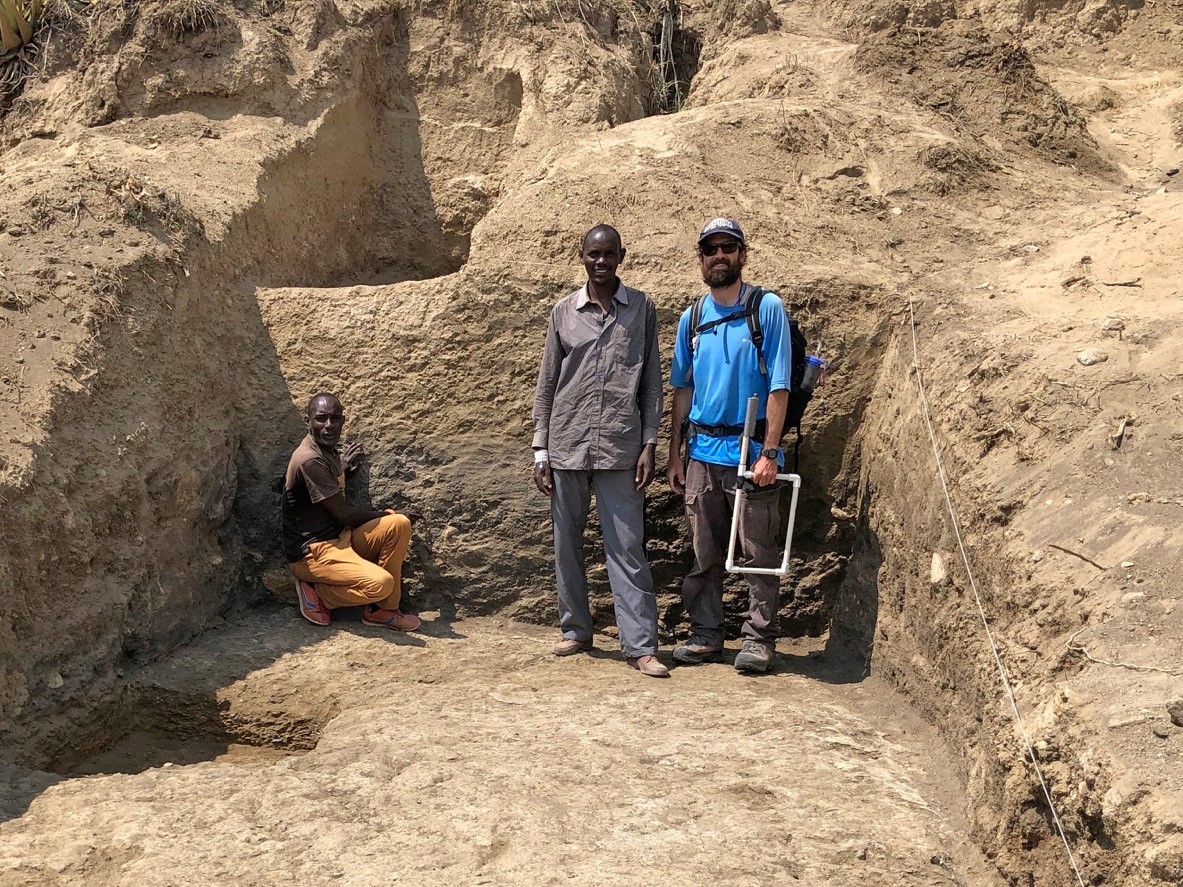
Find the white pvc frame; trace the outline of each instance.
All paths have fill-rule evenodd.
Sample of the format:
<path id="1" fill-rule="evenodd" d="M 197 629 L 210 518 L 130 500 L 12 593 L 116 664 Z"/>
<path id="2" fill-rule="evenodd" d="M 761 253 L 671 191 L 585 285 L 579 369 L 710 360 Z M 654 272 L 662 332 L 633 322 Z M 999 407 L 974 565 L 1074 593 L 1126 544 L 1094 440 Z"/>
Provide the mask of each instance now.
<path id="1" fill-rule="evenodd" d="M 740 516 L 748 495 L 742 483 L 753 478 L 753 472 L 747 469 L 750 439 L 755 428 L 758 399 L 754 394 L 749 400 L 743 435 L 741 441 L 741 450 L 737 473 L 738 481 L 734 498 L 734 505 L 725 570 L 731 573 L 770 575 L 781 577 L 788 575 L 791 550 L 791 541 L 794 525 L 801 479 L 797 473 L 777 473 L 776 480 L 789 481 L 792 485 L 791 499 L 783 557 L 780 567 L 741 567 L 736 565 L 735 556 Z"/>

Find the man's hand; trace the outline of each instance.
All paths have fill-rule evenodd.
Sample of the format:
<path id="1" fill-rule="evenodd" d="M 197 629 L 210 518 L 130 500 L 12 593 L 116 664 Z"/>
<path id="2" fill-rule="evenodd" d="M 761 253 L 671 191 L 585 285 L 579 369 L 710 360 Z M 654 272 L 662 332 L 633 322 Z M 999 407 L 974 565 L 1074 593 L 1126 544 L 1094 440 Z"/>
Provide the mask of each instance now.
<path id="1" fill-rule="evenodd" d="M 758 486 L 767 486 L 775 482 L 779 467 L 775 459 L 761 455 L 756 461 L 752 469 L 752 480 Z"/>
<path id="2" fill-rule="evenodd" d="M 682 496 L 685 496 L 685 472 L 679 453 L 671 453 L 667 463 L 666 475 L 668 484 L 675 493 Z"/>
<path id="3" fill-rule="evenodd" d="M 643 447 L 636 464 L 635 489 L 639 491 L 646 489 L 653 479 L 655 474 L 655 444 L 647 444 Z"/>
<path id="4" fill-rule="evenodd" d="M 533 475 L 535 484 L 539 491 L 549 497 L 553 496 L 554 487 L 549 462 L 537 462 L 534 466 L 534 470 Z"/>
<path id="5" fill-rule="evenodd" d="M 360 465 L 361 461 L 365 454 L 364 448 L 360 442 L 354 441 L 346 447 L 342 456 L 342 467 L 346 474 L 351 473 L 357 469 Z"/>

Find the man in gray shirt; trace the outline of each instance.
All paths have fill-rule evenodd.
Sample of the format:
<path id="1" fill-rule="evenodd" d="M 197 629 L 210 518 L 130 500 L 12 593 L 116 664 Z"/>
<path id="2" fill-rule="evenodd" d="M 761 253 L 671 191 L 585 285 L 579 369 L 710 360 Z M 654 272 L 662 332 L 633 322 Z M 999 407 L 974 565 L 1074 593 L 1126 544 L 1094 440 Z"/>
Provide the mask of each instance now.
<path id="1" fill-rule="evenodd" d="M 554 534 L 559 615 L 562 635 L 553 652 L 560 657 L 592 649 L 592 629 L 582 544 L 593 487 L 600 520 L 621 645 L 629 665 L 652 677 L 668 677 L 668 669 L 657 659 L 657 607 L 652 577 L 644 549 L 644 491 L 655 474 L 655 451 L 662 408 L 662 384 L 655 305 L 643 292 L 624 286 L 615 274 L 626 253 L 617 230 L 600 224 L 585 234 L 579 254 L 587 273 L 587 284 L 559 301 L 551 311 L 537 386 L 533 417 L 534 479 L 539 490 L 550 497 Z"/>

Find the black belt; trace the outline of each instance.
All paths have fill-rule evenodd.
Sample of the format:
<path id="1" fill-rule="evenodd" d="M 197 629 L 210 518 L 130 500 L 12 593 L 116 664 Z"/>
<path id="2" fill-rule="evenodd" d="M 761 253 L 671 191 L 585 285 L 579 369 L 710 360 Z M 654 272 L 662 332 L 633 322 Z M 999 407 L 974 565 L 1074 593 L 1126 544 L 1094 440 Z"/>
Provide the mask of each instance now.
<path id="1" fill-rule="evenodd" d="M 744 425 L 706 425 L 690 422 L 688 426 L 688 432 L 687 437 L 701 434 L 710 437 L 726 437 L 741 436 L 744 431 Z M 753 438 L 761 440 L 765 437 L 766 425 L 766 420 L 761 419 L 756 422 Z"/>

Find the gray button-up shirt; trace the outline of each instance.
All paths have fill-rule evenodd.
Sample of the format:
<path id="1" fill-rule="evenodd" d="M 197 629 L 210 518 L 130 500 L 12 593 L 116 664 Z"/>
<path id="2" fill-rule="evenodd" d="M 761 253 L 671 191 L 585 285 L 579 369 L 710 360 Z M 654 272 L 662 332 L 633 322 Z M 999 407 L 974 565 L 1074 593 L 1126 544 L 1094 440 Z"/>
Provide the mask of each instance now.
<path id="1" fill-rule="evenodd" d="M 533 448 L 547 448 L 551 467 L 559 470 L 634 469 L 643 445 L 657 442 L 663 396 L 655 305 L 645 293 L 620 284 L 614 296 L 613 311 L 606 316 L 589 297 L 585 286 L 560 300 L 551 311 L 535 396 Z"/>

